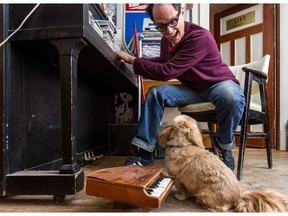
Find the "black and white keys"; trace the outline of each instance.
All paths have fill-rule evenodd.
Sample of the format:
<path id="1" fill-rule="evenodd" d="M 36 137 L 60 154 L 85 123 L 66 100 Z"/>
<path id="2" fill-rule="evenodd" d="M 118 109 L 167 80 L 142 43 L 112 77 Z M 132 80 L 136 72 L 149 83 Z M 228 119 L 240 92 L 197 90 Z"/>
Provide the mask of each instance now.
<path id="1" fill-rule="evenodd" d="M 163 178 L 161 177 L 159 178 L 154 182 L 150 185 L 150 187 L 146 189 L 146 191 L 149 195 L 157 197 L 160 197 L 161 195 L 165 190 L 168 185 L 171 181 L 171 178 Z"/>

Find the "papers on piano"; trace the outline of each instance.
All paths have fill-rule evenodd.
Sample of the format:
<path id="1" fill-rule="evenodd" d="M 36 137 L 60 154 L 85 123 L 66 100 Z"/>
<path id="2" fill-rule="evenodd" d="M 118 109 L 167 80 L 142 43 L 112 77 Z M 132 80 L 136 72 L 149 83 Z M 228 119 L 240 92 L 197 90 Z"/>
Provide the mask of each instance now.
<path id="1" fill-rule="evenodd" d="M 101 28 L 97 22 L 95 22 L 95 20 L 91 11 L 87 11 L 89 12 L 89 23 L 98 34 L 103 38 L 103 33 L 101 29 Z"/>
<path id="2" fill-rule="evenodd" d="M 115 36 L 116 30 L 116 28 L 114 24 L 109 20 L 100 20 L 94 19 L 93 15 L 90 10 L 89 13 L 89 23 L 93 28 L 103 39 L 113 51 L 120 50 L 120 48 L 116 42 Z"/>
<path id="3" fill-rule="evenodd" d="M 159 208 L 166 198 L 170 191 L 174 182 L 172 177 L 168 176 L 163 173 L 163 168 L 159 167 L 151 167 L 129 166 L 124 166 L 122 167 L 117 167 L 98 170 L 91 173 L 87 175 L 86 182 L 86 193 L 89 195 L 98 196 L 104 198 L 110 199 L 115 201 L 124 202 L 151 208 Z"/>

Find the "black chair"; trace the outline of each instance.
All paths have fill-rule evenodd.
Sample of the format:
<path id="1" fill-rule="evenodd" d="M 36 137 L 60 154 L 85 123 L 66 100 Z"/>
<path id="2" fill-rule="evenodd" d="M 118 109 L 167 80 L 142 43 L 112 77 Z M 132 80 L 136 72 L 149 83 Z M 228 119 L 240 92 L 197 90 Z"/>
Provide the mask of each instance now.
<path id="1" fill-rule="evenodd" d="M 267 54 L 259 60 L 246 64 L 229 67 L 238 79 L 243 90 L 246 100 L 246 104 L 242 118 L 240 123 L 241 127 L 241 131 L 235 133 L 236 136 L 240 134 L 240 140 L 237 170 L 237 177 L 239 181 L 242 177 L 246 141 L 247 138 L 257 138 L 261 137 L 265 138 L 266 144 L 268 168 L 272 168 L 272 155 L 270 141 L 270 134 L 268 110 L 267 97 L 266 85 L 268 78 L 268 72 L 270 57 L 271 56 Z M 211 102 L 204 102 L 202 103 L 192 104 L 179 108 L 180 112 L 193 118 L 199 122 L 207 122 L 208 124 L 209 133 L 213 136 L 215 132 L 214 128 L 217 123 L 215 107 Z M 263 132 L 250 132 L 246 127 L 257 124 L 263 124 Z M 256 96 L 252 97 L 252 96 L 258 93 L 260 94 L 260 102 L 255 101 Z"/>

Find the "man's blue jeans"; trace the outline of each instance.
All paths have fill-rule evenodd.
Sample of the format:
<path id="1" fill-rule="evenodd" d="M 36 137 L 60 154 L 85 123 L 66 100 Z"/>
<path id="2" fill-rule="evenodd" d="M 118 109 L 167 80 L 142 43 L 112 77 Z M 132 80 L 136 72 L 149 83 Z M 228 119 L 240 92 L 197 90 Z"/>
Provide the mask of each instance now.
<path id="1" fill-rule="evenodd" d="M 216 132 L 216 136 L 220 142 L 220 145 L 223 149 L 230 150 L 234 147 L 234 133 L 241 119 L 245 104 L 243 92 L 239 85 L 231 80 L 223 81 L 206 88 L 199 90 L 192 89 L 182 84 L 169 84 L 154 86 L 150 88 L 147 94 L 146 99 L 141 111 L 141 115 L 138 124 L 138 128 L 136 136 L 133 139 L 131 143 L 152 153 L 157 142 L 158 130 L 164 111 L 164 107 L 181 107 L 190 104 L 202 102 L 212 102 L 216 107 L 216 109 L 219 127 Z"/>

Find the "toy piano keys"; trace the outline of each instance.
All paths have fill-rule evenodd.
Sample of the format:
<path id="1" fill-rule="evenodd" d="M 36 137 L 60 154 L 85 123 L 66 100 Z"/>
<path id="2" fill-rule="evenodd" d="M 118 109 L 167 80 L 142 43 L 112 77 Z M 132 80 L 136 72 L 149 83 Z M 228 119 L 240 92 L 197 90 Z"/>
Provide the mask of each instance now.
<path id="1" fill-rule="evenodd" d="M 121 167 L 116 167 L 98 170 L 91 173 L 87 175 L 86 182 L 86 191 L 87 195 L 96 196 L 116 201 L 142 206 L 148 208 L 159 208 L 166 198 L 170 191 L 174 182 L 172 177 L 166 176 L 163 172 L 163 168 L 159 167 L 126 166 Z"/>

